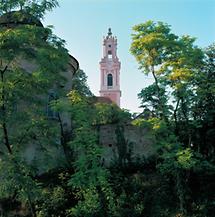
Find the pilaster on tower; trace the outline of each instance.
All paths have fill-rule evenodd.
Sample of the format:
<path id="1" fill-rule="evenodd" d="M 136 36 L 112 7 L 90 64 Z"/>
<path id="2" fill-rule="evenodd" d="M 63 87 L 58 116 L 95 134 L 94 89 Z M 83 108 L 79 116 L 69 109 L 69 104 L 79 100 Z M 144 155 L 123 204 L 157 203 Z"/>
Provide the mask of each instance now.
<path id="1" fill-rule="evenodd" d="M 115 103 L 120 107 L 120 99 L 121 95 L 120 84 L 120 72 L 121 64 L 117 56 L 117 39 L 116 37 L 112 35 L 111 28 L 108 29 L 108 34 L 103 39 L 103 56 L 100 62 L 100 75 L 101 79 L 100 88 L 100 96 L 109 98 L 111 101 Z"/>

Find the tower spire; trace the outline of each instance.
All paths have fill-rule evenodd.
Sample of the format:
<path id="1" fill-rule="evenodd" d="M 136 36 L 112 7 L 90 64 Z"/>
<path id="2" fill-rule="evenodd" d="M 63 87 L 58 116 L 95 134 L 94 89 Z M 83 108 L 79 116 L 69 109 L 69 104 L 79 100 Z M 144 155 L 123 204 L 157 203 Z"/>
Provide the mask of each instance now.
<path id="1" fill-rule="evenodd" d="M 114 103 L 120 107 L 120 99 L 121 95 L 120 84 L 120 72 L 121 64 L 117 56 L 117 41 L 116 37 L 112 37 L 112 35 L 111 28 L 108 28 L 108 34 L 105 38 L 104 36 L 103 47 L 103 57 L 100 62 L 101 85 L 100 90 L 100 96 L 108 98 Z"/>
<path id="2" fill-rule="evenodd" d="M 111 28 L 108 28 L 108 35 L 109 37 L 112 36 Z"/>

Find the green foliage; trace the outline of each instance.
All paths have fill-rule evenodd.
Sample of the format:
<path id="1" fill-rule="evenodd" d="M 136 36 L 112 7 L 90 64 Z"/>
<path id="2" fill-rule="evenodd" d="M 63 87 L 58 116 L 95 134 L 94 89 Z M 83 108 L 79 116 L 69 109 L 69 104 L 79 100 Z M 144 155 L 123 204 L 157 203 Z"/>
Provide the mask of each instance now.
<path id="1" fill-rule="evenodd" d="M 1 159 L 0 170 L 1 175 L 0 184 L 0 197 L 2 198 L 10 196 L 16 192 L 16 198 L 21 200 L 22 201 L 26 202 L 30 197 L 32 200 L 36 200 L 36 196 L 38 196 L 39 192 L 39 186 L 31 177 L 35 176 L 35 171 L 23 160 L 22 160 L 17 156 L 11 156 L 9 155 Z"/>
<path id="2" fill-rule="evenodd" d="M 73 121 L 75 124 L 75 135 L 73 139 L 70 144 L 74 151 L 75 156 L 75 160 L 73 164 L 75 172 L 69 181 L 69 185 L 77 192 L 76 195 L 78 202 L 76 206 L 70 209 L 69 214 L 71 216 L 108 216 L 110 208 L 112 196 L 111 189 L 108 182 L 108 171 L 101 165 L 101 161 L 102 149 L 98 144 L 98 137 L 97 130 L 92 125 L 94 118 L 94 112 L 93 105 L 83 96 L 74 90 L 69 94 L 69 98 L 71 102 L 71 113 Z"/>
<path id="3" fill-rule="evenodd" d="M 150 72 L 154 79 L 153 84 L 143 89 L 138 96 L 142 101 L 142 107 L 150 110 L 155 116 L 164 119 L 167 123 L 171 118 L 170 113 L 173 113 L 177 130 L 178 132 L 178 123 L 179 119 L 188 123 L 190 105 L 193 94 L 193 89 L 192 80 L 196 72 L 202 64 L 203 54 L 201 50 L 198 47 L 194 46 L 195 39 L 188 36 L 179 37 L 172 33 L 171 32 L 170 26 L 161 22 L 156 22 L 149 21 L 145 23 L 133 27 L 135 32 L 132 36 L 131 52 L 136 58 L 143 72 L 148 75 Z M 169 96 L 167 98 L 167 92 Z M 173 101 L 171 103 L 169 99 Z M 171 105 L 175 105 L 175 108 Z"/>
<path id="4" fill-rule="evenodd" d="M 144 200 L 144 192 L 145 188 L 146 180 L 144 180 L 144 176 L 140 173 L 139 168 L 135 167 L 131 168 L 127 167 L 119 168 L 115 166 L 111 168 L 111 172 L 110 181 L 112 183 L 113 189 L 116 195 L 115 200 L 116 205 L 113 208 L 112 216 L 117 217 L 124 217 L 129 216 L 140 217 L 144 215 L 145 206 L 143 202 Z"/>
<path id="5" fill-rule="evenodd" d="M 162 117 L 163 113 L 166 116 L 168 116 L 169 115 L 171 106 L 167 104 L 168 102 L 168 98 L 166 94 L 165 88 L 161 87 L 160 88 L 159 90 L 161 95 L 159 96 L 157 92 L 157 87 L 155 83 L 153 83 L 153 84 L 141 90 L 141 91 L 138 95 L 138 96 L 141 100 L 141 106 L 143 109 L 147 109 L 151 114 L 151 116 Z M 163 106 L 163 112 L 162 114 L 160 110 L 160 105 L 162 104 Z"/>
<path id="6" fill-rule="evenodd" d="M 56 145 L 56 138 L 58 127 L 46 119 L 46 111 L 48 91 L 55 88 L 56 80 L 63 83 L 66 81 L 59 72 L 66 69 L 68 61 L 68 54 L 66 49 L 59 44 L 59 41 L 56 37 L 52 36 L 51 30 L 48 30 L 49 34 L 47 35 L 47 29 L 40 27 L 26 25 L 11 29 L 2 28 L 0 31 L 0 41 L 2 42 L 0 46 L 1 53 L 0 54 L 1 63 L 0 68 L 1 75 L 0 88 L 0 109 L 1 113 L 0 118 L 0 143 L 11 152 L 14 150 L 22 152 L 28 144 L 34 140 L 36 144 L 42 148 L 46 148 L 47 144 Z M 46 41 L 40 36 L 45 34 L 48 36 Z M 13 126 L 14 129 L 19 128 L 19 131 L 11 129 L 9 126 Z M 31 65 L 30 69 L 24 66 L 29 64 Z M 63 91 L 59 91 L 59 95 L 63 95 Z M 2 151 L 6 151 L 4 148 Z"/>
<path id="7" fill-rule="evenodd" d="M 0 15 L 6 13 L 11 12 L 16 10 L 20 10 L 32 15 L 35 17 L 39 18 L 43 18 L 44 14 L 48 11 L 49 11 L 58 6 L 58 1 L 56 0 L 36 0 L 38 1 L 32 0 L 1 0 L 0 5 Z"/>
<path id="8" fill-rule="evenodd" d="M 83 70 L 79 69 L 75 74 L 73 78 L 73 90 L 77 90 L 79 93 L 80 94 L 84 96 L 92 97 L 93 95 L 89 88 L 89 86 L 87 84 L 87 77 Z"/>
<path id="9" fill-rule="evenodd" d="M 194 148 L 201 150 L 201 153 L 207 152 L 208 155 L 214 160 L 214 154 L 213 150 L 214 144 L 214 131 L 215 103 L 214 99 L 215 73 L 214 60 L 215 62 L 215 47 L 213 43 L 212 45 L 205 49 L 205 54 L 204 63 L 200 70 L 198 74 L 195 74 L 195 78 L 193 82 L 196 88 L 196 93 L 192 99 L 193 101 L 193 105 L 191 109 L 193 118 L 193 126 L 195 134 L 193 137 L 194 143 Z"/>
<path id="10" fill-rule="evenodd" d="M 147 74 L 152 71 L 151 67 L 158 66 L 164 63 L 166 59 L 171 53 L 176 41 L 178 37 L 172 33 L 171 32 L 170 26 L 161 22 L 156 23 L 152 21 L 147 21 L 146 23 L 140 24 L 133 27 L 133 30 L 137 33 L 132 35 L 131 53 L 135 56 L 137 60 L 140 64 L 140 68 L 144 70 Z"/>
<path id="11" fill-rule="evenodd" d="M 164 162 L 160 165 L 160 171 L 165 174 L 168 171 L 173 171 L 171 172 L 174 173 L 175 176 L 177 174 L 178 170 L 189 170 L 194 169 L 197 163 L 197 159 L 194 156 L 194 154 L 192 150 L 188 148 L 187 149 L 177 150 L 171 150 L 164 153 L 162 157 L 164 158 Z"/>
<path id="12" fill-rule="evenodd" d="M 67 80 L 59 73 L 68 70 L 69 57 L 68 53 L 64 46 L 64 41 L 53 35 L 50 28 L 45 28 L 40 25 L 34 25 L 34 22 L 27 24 L 18 24 L 17 25 L 1 26 L 0 31 L 0 132 L 0 189 L 0 200 L 5 201 L 11 198 L 11 203 L 20 202 L 22 207 L 25 207 L 27 213 L 32 216 L 36 216 L 36 204 L 40 199 L 40 195 L 42 191 L 40 184 L 36 178 L 37 172 L 43 172 L 57 165 L 59 162 L 56 155 L 56 151 L 59 147 L 60 130 L 59 123 L 47 118 L 46 110 L 47 106 L 47 99 L 49 91 L 58 89 L 58 97 L 65 96 L 64 92 L 59 86 L 59 84 L 64 84 Z M 18 21 L 24 17 L 29 19 L 36 20 L 43 17 L 44 13 L 57 5 L 57 1 L 0 1 L 0 12 L 4 17 L 11 16 Z M 13 12 L 12 11 L 21 9 L 21 11 Z M 28 154 L 33 152 L 32 156 Z M 34 149 L 29 151 L 29 148 Z M 3 211 L 6 208 L 2 207 Z"/>
<path id="13" fill-rule="evenodd" d="M 126 110 L 124 110 L 120 109 L 117 105 L 113 104 L 97 103 L 95 105 L 95 114 L 94 123 L 92 124 L 98 125 L 103 124 L 107 124 L 123 122 L 129 121 L 130 117 L 131 119 L 131 114 Z"/>
<path id="14" fill-rule="evenodd" d="M 57 186 L 51 189 L 47 188 L 43 189 L 43 190 L 40 195 L 40 202 L 42 202 L 42 205 L 38 204 L 38 208 L 37 209 L 39 210 L 37 216 L 40 217 L 46 217 L 59 215 L 63 215 L 65 212 L 66 211 L 61 209 L 64 205 L 66 201 L 66 194 L 65 189 L 60 186 Z"/>
<path id="15" fill-rule="evenodd" d="M 140 217 L 144 216 L 161 217 L 171 216 L 176 217 L 213 217 L 215 205 L 214 164 L 214 92 L 214 64 L 215 50 L 213 45 L 203 51 L 194 45 L 195 39 L 188 36 L 179 37 L 171 32 L 170 26 L 161 22 L 149 21 L 134 27 L 135 33 L 132 37 L 131 51 L 137 60 L 143 73 L 152 75 L 155 82 L 143 89 L 138 96 L 141 100 L 142 114 L 132 120 L 130 113 L 126 110 L 122 110 L 113 104 L 97 103 L 87 85 L 85 73 L 81 70 L 73 77 L 73 90 L 66 96 L 60 86 L 66 82 L 60 73 L 67 69 L 69 57 L 67 51 L 64 47 L 64 41 L 54 36 L 50 28 L 43 28 L 38 25 L 19 25 L 8 28 L 4 27 L 0 29 L 0 151 L 0 206 L 8 201 L 14 205 L 21 204 L 27 211 L 25 216 L 44 217 L 53 216 L 92 217 Z M 155 151 L 154 155 L 146 159 L 137 158 L 134 163 L 128 153 L 128 142 L 125 138 L 124 126 L 130 122 L 137 127 L 146 129 L 145 137 L 151 141 Z M 36 18 L 42 18 L 45 12 L 58 5 L 56 1 L 28 1 L 22 0 L 0 2 L 0 14 L 17 10 L 22 10 L 14 15 L 19 17 L 24 14 L 32 15 Z M 104 124 L 116 124 L 116 143 L 119 154 L 119 161 L 109 168 L 105 168 L 102 161 L 103 149 L 99 143 L 99 127 Z M 47 100 L 44 96 L 57 87 L 59 99 L 53 100 L 50 104 L 54 111 L 70 115 L 72 131 L 68 138 L 63 134 L 61 120 L 48 120 L 44 112 L 44 107 Z M 29 145 L 34 145 L 43 151 L 43 156 L 38 155 L 29 163 L 26 159 L 24 152 Z M 64 156 L 57 156 L 52 147 L 58 148 L 60 144 L 63 148 Z M 31 65 L 30 69 L 23 67 L 27 62 Z M 65 155 L 68 163 L 63 163 Z M 53 167 L 52 171 L 46 169 Z"/>
<path id="16" fill-rule="evenodd" d="M 18 25 L 12 28 L 2 27 L 0 30 L 0 58 L 1 62 L 0 67 L 1 78 L 0 83 L 0 132 L 0 142 L 11 152 L 15 149 L 16 151 L 21 150 L 33 139 L 42 146 L 47 144 L 47 138 L 54 138 L 53 135 L 56 134 L 57 128 L 47 120 L 45 110 L 47 103 L 47 96 L 49 91 L 58 85 L 57 81 L 60 83 L 65 83 L 65 80 L 59 72 L 67 70 L 69 57 L 67 51 L 64 47 L 64 41 L 53 35 L 51 29 L 33 25 Z M 19 127 L 19 131 L 9 129 L 9 126 Z M 56 144 L 56 142 L 49 140 L 50 144 Z M 61 89 L 58 94 L 60 95 L 64 94 Z M 48 125 L 52 125 L 53 126 L 44 130 Z M 11 8 L 16 7 L 12 5 Z"/>
<path id="17" fill-rule="evenodd" d="M 213 184 L 210 180 L 208 183 L 202 180 L 203 175 L 209 178 L 214 172 L 213 142 L 214 138 L 214 96 L 214 63 L 214 47 L 213 45 L 204 51 L 194 45 L 195 39 L 189 36 L 178 37 L 171 32 L 170 26 L 161 22 L 156 23 L 149 21 L 132 28 L 136 32 L 132 36 L 131 52 L 136 58 L 145 75 L 151 73 L 154 79 L 154 83 L 143 89 L 138 96 L 142 101 L 141 107 L 144 109 L 142 116 L 147 113 L 146 120 L 138 117 L 132 124 L 142 127 L 147 127 L 150 131 L 151 136 L 157 149 L 155 174 L 161 177 L 161 181 L 158 192 L 156 196 L 160 200 L 165 200 L 166 204 L 160 202 L 155 202 L 153 198 L 155 194 L 151 188 L 149 191 L 152 195 L 148 199 L 153 201 L 153 210 L 150 210 L 150 205 L 146 196 L 145 204 L 149 206 L 145 216 L 213 216 L 211 211 L 214 207 L 209 201 L 214 201 L 214 194 L 203 193 L 203 186 L 210 186 L 214 188 Z M 171 186 L 171 191 L 169 192 L 166 186 Z M 172 198 L 173 204 L 169 198 Z M 196 194 L 193 192 L 200 192 Z"/>
<path id="18" fill-rule="evenodd" d="M 16 155 L 10 156 L 12 155 L 8 155 L 1 158 L 0 167 L 0 172 L 1 176 L 0 181 L 0 200 L 4 200 L 3 201 L 7 198 L 11 199 L 11 201 L 19 201 L 27 207 L 28 207 L 32 216 L 36 215 L 35 214 L 35 209 L 34 205 L 37 200 L 38 199 L 41 192 L 41 189 L 39 185 L 33 178 L 35 176 L 35 172 L 32 167 L 29 166 L 25 161 L 20 158 L 21 157 Z"/>
<path id="19" fill-rule="evenodd" d="M 98 200 L 99 201 L 98 193 L 97 193 L 96 189 L 92 188 L 90 188 L 83 192 L 83 197 L 85 201 L 84 202 L 80 200 L 78 204 L 74 209 L 73 207 L 70 211 L 70 215 L 68 216 L 79 216 L 77 217 L 85 216 L 89 217 L 98 216 L 99 211 L 100 212 L 99 204 Z"/>
<path id="20" fill-rule="evenodd" d="M 146 22 L 133 27 L 133 30 L 137 33 L 132 35 L 132 42 L 130 50 L 137 60 L 141 68 L 144 72 L 146 74 L 152 73 L 155 83 L 147 88 L 146 88 L 139 94 L 139 98 L 143 98 L 143 107 L 147 100 L 151 105 L 149 106 L 155 106 L 154 110 L 158 111 L 156 115 L 161 115 L 159 116 L 167 121 L 166 106 L 167 98 L 165 93 L 166 91 L 162 86 L 162 82 L 163 72 L 162 68 L 165 64 L 168 58 L 170 58 L 172 53 L 172 49 L 175 45 L 178 37 L 171 33 L 168 25 L 161 22 L 155 23 L 151 21 Z M 151 95 L 151 90 L 153 92 Z"/>

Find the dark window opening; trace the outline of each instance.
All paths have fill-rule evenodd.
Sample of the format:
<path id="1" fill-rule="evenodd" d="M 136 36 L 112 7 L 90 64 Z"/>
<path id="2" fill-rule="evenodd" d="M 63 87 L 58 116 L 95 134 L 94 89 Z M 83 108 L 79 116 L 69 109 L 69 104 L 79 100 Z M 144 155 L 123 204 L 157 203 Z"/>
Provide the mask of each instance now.
<path id="1" fill-rule="evenodd" d="M 108 74 L 107 79 L 107 86 L 113 86 L 113 78 L 112 74 Z"/>
<path id="2" fill-rule="evenodd" d="M 112 144 L 107 145 L 110 147 L 112 147 Z"/>
<path id="3" fill-rule="evenodd" d="M 110 43 L 108 46 L 109 47 L 111 47 Z"/>
<path id="4" fill-rule="evenodd" d="M 108 52 L 108 58 L 111 59 L 112 57 L 112 51 L 110 49 Z"/>

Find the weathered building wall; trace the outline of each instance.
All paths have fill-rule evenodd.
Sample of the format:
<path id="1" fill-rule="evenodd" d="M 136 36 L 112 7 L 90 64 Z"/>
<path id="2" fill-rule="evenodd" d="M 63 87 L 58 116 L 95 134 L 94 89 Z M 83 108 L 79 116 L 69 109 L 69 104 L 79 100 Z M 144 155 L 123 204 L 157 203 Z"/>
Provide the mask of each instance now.
<path id="1" fill-rule="evenodd" d="M 119 127 L 117 130 L 117 125 L 115 124 L 111 124 L 107 125 L 104 125 L 100 126 L 99 136 L 100 144 L 104 147 L 103 160 L 104 164 L 108 166 L 109 165 L 113 162 L 118 161 L 120 156 L 125 158 L 125 162 L 129 160 L 134 161 L 140 158 L 147 158 L 155 153 L 155 149 L 152 144 L 153 144 L 153 139 L 150 135 L 150 133 L 148 129 L 147 128 L 143 128 L 131 125 L 124 125 L 121 129 L 120 127 L 121 131 L 120 133 L 124 135 L 124 140 L 120 145 L 119 139 L 117 135 L 119 132 Z"/>
<path id="2" fill-rule="evenodd" d="M 62 164 L 63 165 L 66 159 L 61 142 L 61 130 L 62 130 L 65 138 L 71 131 L 71 120 L 70 116 L 67 112 L 59 113 L 61 124 L 58 119 L 49 117 L 49 128 L 58 128 L 55 135 L 55 145 L 51 144 L 47 144 L 45 147 L 35 140 L 30 142 L 27 144 L 23 153 L 27 161 L 32 163 L 35 161 L 40 165 L 39 172 L 47 171 L 45 170 L 49 169 L 54 168 Z M 61 72 L 60 73 L 66 80 L 62 87 L 56 80 L 56 84 L 53 84 L 53 89 L 49 91 L 58 93 L 59 89 L 63 89 L 65 93 L 65 96 L 61 96 L 61 98 L 66 97 L 66 93 L 69 93 L 72 89 L 72 80 L 74 75 L 79 67 L 78 61 L 70 55 L 70 60 L 67 71 Z M 22 61 L 23 68 L 27 71 L 32 72 L 37 66 L 27 61 Z M 47 99 L 47 105 L 42 105 L 45 112 L 48 102 L 48 94 L 40 97 Z M 62 126 L 63 130 L 59 127 Z M 46 162 L 45 164 L 42 162 Z"/>
<path id="3" fill-rule="evenodd" d="M 49 123 L 49 129 L 57 129 L 55 136 L 56 137 L 51 139 L 56 141 L 45 145 L 41 144 L 39 138 L 33 138 L 28 141 L 23 143 L 19 149 L 22 153 L 27 162 L 34 164 L 35 161 L 40 166 L 39 170 L 40 172 L 47 171 L 47 169 L 54 168 L 64 163 L 65 159 L 63 148 L 61 144 L 61 131 L 60 124 L 58 119 L 51 118 L 47 116 L 47 120 Z M 75 74 L 79 67 L 78 61 L 70 55 L 70 61 L 68 67 L 66 71 L 60 72 L 62 76 L 67 80 L 63 85 L 64 86 L 59 85 L 57 80 L 53 85 L 52 89 L 49 91 L 56 91 L 56 93 L 63 89 L 66 97 L 66 93 L 69 93 L 72 89 L 72 83 L 73 75 Z M 71 119 L 69 114 L 65 112 L 59 114 L 64 134 L 71 132 Z M 34 61 L 24 60 L 26 59 L 20 59 L 19 62 L 20 66 L 29 74 L 37 70 L 38 66 Z M 42 112 L 47 113 L 48 102 L 48 94 L 43 94 L 45 95 L 34 96 L 43 99 L 43 104 L 37 104 L 35 108 L 38 112 Z M 30 109 L 28 102 L 20 100 L 16 105 L 16 109 L 17 115 L 21 110 L 22 113 L 26 110 Z M 15 131 L 19 132 L 23 126 L 18 122 L 14 122 L 12 126 L 9 125 L 8 130 L 10 137 L 12 137 Z M 5 146 L 0 146 L 0 158 L 2 153 L 6 153 L 8 151 Z M 1 141 L 1 134 L 0 139 Z M 30 108 L 33 109 L 33 107 Z"/>
<path id="4" fill-rule="evenodd" d="M 57 113 L 50 106 L 51 102 L 59 96 L 62 98 L 66 98 L 66 94 L 70 92 L 72 88 L 72 81 L 74 73 L 79 69 L 79 62 L 72 56 L 68 54 L 69 61 L 65 71 L 53 73 L 58 73 L 65 78 L 65 82 L 62 82 L 56 79 L 50 86 L 49 91 L 39 94 L 33 90 L 28 94 L 32 96 L 32 99 L 18 98 L 15 100 L 13 117 L 19 117 L 14 121 L 11 117 L 11 121 L 7 123 L 7 133 L 10 141 L 9 145 L 13 148 L 14 152 L 19 151 L 28 162 L 33 164 L 38 163 L 40 171 L 46 171 L 49 169 L 60 165 L 61 161 L 65 160 L 64 148 L 63 146 L 71 130 L 71 119 L 69 114 L 65 112 Z M 43 28 L 43 25 L 40 20 L 34 17 L 23 10 L 19 11 L 14 11 L 6 13 L 0 16 L 0 28 L 10 29 L 14 29 L 21 26 L 30 25 L 36 27 Z M 4 58 L 1 59 L 1 68 L 5 65 L 12 65 L 14 61 L 16 66 L 22 68 L 25 72 L 30 74 L 38 70 L 38 65 L 35 59 L 25 59 L 24 55 L 19 55 L 9 64 L 8 62 L 4 63 Z M 0 148 L 0 158 L 2 153 L 7 153 L 6 145 L 2 145 Z M 48 36 L 48 32 L 45 31 L 41 36 L 45 43 Z M 3 137 L 0 130 L 0 144 L 2 144 L 2 139 Z M 28 47 L 37 50 L 31 43 Z M 37 88 L 37 84 L 31 87 L 33 88 Z M 22 44 L 26 46 L 27 41 Z M 11 70 L 14 74 L 16 71 Z M 23 94 L 25 94 L 24 90 L 23 88 Z"/>

